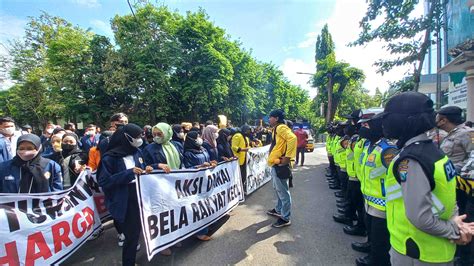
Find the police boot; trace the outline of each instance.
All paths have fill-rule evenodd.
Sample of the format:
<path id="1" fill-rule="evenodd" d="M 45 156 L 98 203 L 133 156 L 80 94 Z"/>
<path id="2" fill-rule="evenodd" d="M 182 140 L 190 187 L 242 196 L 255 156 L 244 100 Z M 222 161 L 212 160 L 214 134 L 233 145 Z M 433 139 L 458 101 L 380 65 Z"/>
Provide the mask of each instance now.
<path id="1" fill-rule="evenodd" d="M 344 201 L 340 203 L 336 203 L 336 206 L 339 208 L 347 208 L 351 205 L 349 204 L 351 203 Z"/>
<path id="2" fill-rule="evenodd" d="M 344 191 L 337 191 L 334 193 L 336 197 L 340 198 L 344 198 L 345 196 L 343 192 Z"/>
<path id="3" fill-rule="evenodd" d="M 370 242 L 366 241 L 368 242 L 353 242 L 351 245 L 352 249 L 359 252 L 365 253 L 369 253 L 371 247 Z"/>
<path id="4" fill-rule="evenodd" d="M 341 186 L 338 184 L 333 184 L 335 185 L 330 185 L 329 188 L 333 190 L 337 190 L 341 189 Z"/>
<path id="5" fill-rule="evenodd" d="M 352 219 L 343 214 L 336 214 L 334 215 L 333 216 L 333 220 L 336 222 L 348 225 L 352 225 L 353 224 Z"/>
<path id="6" fill-rule="evenodd" d="M 359 266 L 368 266 L 372 265 L 372 260 L 370 256 L 368 254 L 367 256 L 358 258 L 356 260 L 356 265 Z"/>
<path id="7" fill-rule="evenodd" d="M 344 233 L 349 234 L 347 235 L 362 236 L 366 236 L 367 234 L 367 233 L 364 227 L 358 225 L 355 225 L 351 226 L 345 226 L 343 229 Z"/>
<path id="8" fill-rule="evenodd" d="M 342 198 L 338 198 L 337 200 L 336 198 L 336 203 L 339 204 L 346 204 L 349 202 L 347 200 Z"/>

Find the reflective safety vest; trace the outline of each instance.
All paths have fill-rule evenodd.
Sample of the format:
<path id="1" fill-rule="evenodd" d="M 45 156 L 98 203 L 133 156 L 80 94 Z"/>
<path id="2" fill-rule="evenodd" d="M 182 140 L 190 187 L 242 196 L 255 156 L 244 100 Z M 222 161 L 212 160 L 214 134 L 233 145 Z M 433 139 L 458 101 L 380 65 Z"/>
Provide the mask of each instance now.
<path id="1" fill-rule="evenodd" d="M 338 141 L 336 152 L 336 156 L 338 157 L 339 167 L 340 167 L 342 171 L 346 171 L 346 148 L 348 144 L 348 140 L 343 138 L 340 138 Z"/>
<path id="2" fill-rule="evenodd" d="M 341 137 L 336 135 L 333 140 L 333 142 L 331 146 L 333 157 L 334 155 L 334 161 L 337 166 L 339 166 L 340 157 L 337 152 L 340 139 L 341 139 Z"/>
<path id="3" fill-rule="evenodd" d="M 349 142 L 347 147 L 346 150 L 346 168 L 349 179 L 356 179 L 355 163 L 355 155 L 354 151 L 356 144 L 356 140 L 357 142 L 358 138 L 357 136 L 353 136 Z"/>
<path id="4" fill-rule="evenodd" d="M 365 156 L 363 153 L 365 147 L 365 143 L 369 144 L 369 142 L 362 138 L 359 138 L 354 147 L 354 165 L 355 177 L 360 181 L 362 175 L 360 172 L 362 168 L 361 166 L 362 166 L 363 157 Z"/>
<path id="5" fill-rule="evenodd" d="M 373 146 L 368 147 L 367 153 L 364 158 L 364 163 L 362 168 L 361 190 L 368 205 L 369 205 L 381 211 L 385 211 L 385 207 L 386 203 L 385 198 L 385 180 L 388 166 L 391 160 L 395 157 L 397 149 L 392 145 L 388 144 L 385 139 L 381 139 Z M 391 155 L 390 161 L 387 162 L 386 158 Z"/>
<path id="6" fill-rule="evenodd" d="M 395 160 L 390 164 L 386 181 L 387 202 L 386 206 L 387 222 L 388 229 L 390 233 L 390 242 L 392 247 L 399 253 L 419 260 L 423 262 L 434 263 L 446 263 L 452 261 L 455 255 L 456 245 L 450 242 L 448 239 L 431 235 L 420 230 L 411 223 L 406 216 L 406 211 L 401 187 L 395 176 L 394 169 L 398 167 L 403 158 Z M 456 198 L 456 188 L 455 167 L 446 155 L 434 163 L 434 188 L 431 193 L 431 199 L 433 203 L 431 210 L 433 214 L 443 220 L 448 221 L 455 214 Z M 409 171 L 404 178 L 418 178 L 409 176 Z"/>
<path id="7" fill-rule="evenodd" d="M 332 138 L 330 134 L 328 134 L 326 140 L 326 150 L 328 154 L 328 155 L 332 155 L 330 147 L 331 145 Z"/>

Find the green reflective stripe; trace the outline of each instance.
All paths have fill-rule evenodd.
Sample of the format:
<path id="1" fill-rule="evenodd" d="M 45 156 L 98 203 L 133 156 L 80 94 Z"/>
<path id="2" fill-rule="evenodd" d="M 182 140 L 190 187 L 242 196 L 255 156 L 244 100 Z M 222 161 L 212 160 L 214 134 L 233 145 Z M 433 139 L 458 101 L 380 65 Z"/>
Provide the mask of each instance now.
<path id="1" fill-rule="evenodd" d="M 354 153 L 350 153 L 347 157 L 347 160 L 353 160 L 354 158 Z"/>
<path id="2" fill-rule="evenodd" d="M 401 188 L 400 184 L 396 183 L 398 184 L 388 187 L 386 191 L 387 191 L 387 194 L 391 193 L 397 190 L 401 189 Z"/>
<path id="3" fill-rule="evenodd" d="M 360 180 L 356 177 L 349 176 L 349 180 L 354 181 L 358 181 Z"/>
<path id="4" fill-rule="evenodd" d="M 398 192 L 387 195 L 386 198 L 387 201 L 391 201 L 402 197 L 402 192 L 401 190 L 399 191 Z"/>
<path id="5" fill-rule="evenodd" d="M 444 212 L 445 211 L 445 207 L 442 203 L 437 196 L 432 193 L 431 194 L 431 199 L 433 202 L 433 206 L 432 210 L 434 214 L 440 214 Z"/>
<path id="6" fill-rule="evenodd" d="M 375 168 L 374 169 L 370 171 L 369 177 L 372 179 L 376 178 L 386 173 L 386 168 L 382 166 L 381 167 Z"/>

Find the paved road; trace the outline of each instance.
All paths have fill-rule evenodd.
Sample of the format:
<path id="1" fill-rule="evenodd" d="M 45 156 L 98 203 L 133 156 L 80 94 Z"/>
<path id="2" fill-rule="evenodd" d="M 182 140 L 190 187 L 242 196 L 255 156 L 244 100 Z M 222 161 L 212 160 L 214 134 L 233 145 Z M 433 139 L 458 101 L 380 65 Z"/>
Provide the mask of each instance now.
<path id="1" fill-rule="evenodd" d="M 354 265 L 355 258 L 364 254 L 353 251 L 350 247 L 350 243 L 355 240 L 362 241 L 362 238 L 348 236 L 343 233 L 341 225 L 332 221 L 332 216 L 336 208 L 333 192 L 327 188 L 326 179 L 324 175 L 327 159 L 323 145 L 319 146 L 313 153 L 306 153 L 306 166 L 297 168 L 294 172 L 294 182 L 295 186 L 291 191 L 293 199 L 292 218 L 292 226 L 280 229 L 271 228 L 271 224 L 275 219 L 265 214 L 266 210 L 274 207 L 275 202 L 273 189 L 271 183 L 269 183 L 248 197 L 245 202 L 235 209 L 232 216 L 224 218 L 217 224 L 210 227 L 213 240 L 208 242 L 202 242 L 193 238 L 184 241 L 182 248 L 173 248 L 173 255 L 168 257 L 157 255 L 149 263 L 143 248 L 137 255 L 137 264 L 142 265 L 227 265 L 231 264 L 252 265 Z M 112 228 L 107 230 L 99 239 L 88 242 L 63 264 L 67 265 L 121 265 L 121 250 L 117 245 L 116 231 Z"/>

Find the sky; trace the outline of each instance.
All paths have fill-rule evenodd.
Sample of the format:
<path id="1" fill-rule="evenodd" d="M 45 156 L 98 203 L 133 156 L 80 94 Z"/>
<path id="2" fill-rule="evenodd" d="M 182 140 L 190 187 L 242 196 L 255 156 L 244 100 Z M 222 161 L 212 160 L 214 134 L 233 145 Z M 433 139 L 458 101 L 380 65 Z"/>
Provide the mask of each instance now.
<path id="1" fill-rule="evenodd" d="M 202 7 L 216 25 L 226 30 L 232 39 L 240 40 L 244 48 L 250 51 L 255 58 L 262 62 L 271 62 L 280 68 L 291 82 L 307 90 L 312 97 L 316 95 L 316 89 L 309 86 L 308 81 L 311 75 L 297 74 L 297 72 L 314 73 L 317 67 L 314 60 L 316 37 L 327 22 L 336 46 L 336 58 L 364 70 L 366 77 L 364 85 L 372 94 L 378 88 L 384 91 L 388 88 L 388 81 L 396 81 L 401 79 L 409 69 L 399 68 L 383 75 L 377 74 L 373 63 L 378 59 L 388 57 L 382 43 L 372 43 L 363 47 L 348 47 L 347 44 L 356 39 L 360 30 L 358 24 L 366 10 L 366 1 L 360 0 L 150 0 L 149 2 L 159 5 L 164 5 L 183 14 L 187 11 L 195 11 Z M 22 37 L 29 16 L 39 16 L 43 10 L 52 15 L 63 17 L 73 24 L 90 29 L 95 33 L 105 35 L 113 39 L 113 35 L 110 26 L 110 20 L 116 15 L 130 14 L 127 0 L 0 0 L 0 53 L 6 53 L 5 47 L 9 40 Z M 139 0 L 129 0 L 132 4 Z"/>

